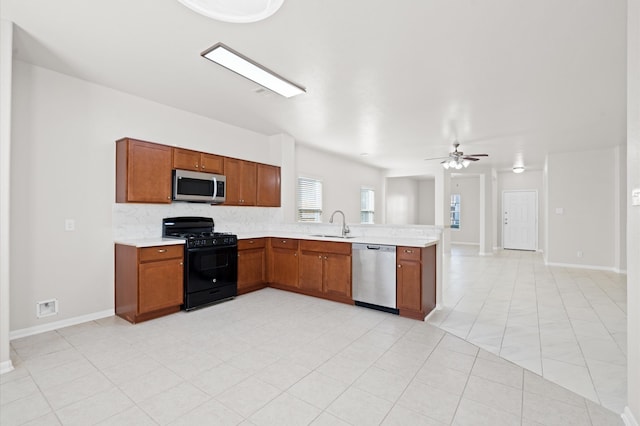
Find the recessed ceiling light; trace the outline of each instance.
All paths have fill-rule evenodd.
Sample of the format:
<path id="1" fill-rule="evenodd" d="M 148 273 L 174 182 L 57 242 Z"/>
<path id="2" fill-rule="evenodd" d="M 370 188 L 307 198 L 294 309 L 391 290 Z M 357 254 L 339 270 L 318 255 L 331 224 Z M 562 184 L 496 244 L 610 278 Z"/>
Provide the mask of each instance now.
<path id="1" fill-rule="evenodd" d="M 245 56 L 235 51 L 222 43 L 218 43 L 201 53 L 202 56 L 260 85 L 287 98 L 305 93 L 305 89 L 287 80 Z"/>
<path id="2" fill-rule="evenodd" d="M 359 156 L 367 157 L 365 156 L 369 156 L 369 153 L 365 152 L 363 152 L 359 154 L 361 155 Z"/>
<path id="3" fill-rule="evenodd" d="M 520 173 L 524 172 L 525 169 L 524 166 L 514 166 L 512 170 L 513 170 L 513 172 L 517 174 Z"/>
<path id="4" fill-rule="evenodd" d="M 226 22 L 237 23 L 246 23 L 255 22 L 266 19 L 275 13 L 282 5 L 285 0 L 245 0 L 241 1 L 227 0 L 177 0 L 182 4 L 200 14 L 213 19 Z"/>

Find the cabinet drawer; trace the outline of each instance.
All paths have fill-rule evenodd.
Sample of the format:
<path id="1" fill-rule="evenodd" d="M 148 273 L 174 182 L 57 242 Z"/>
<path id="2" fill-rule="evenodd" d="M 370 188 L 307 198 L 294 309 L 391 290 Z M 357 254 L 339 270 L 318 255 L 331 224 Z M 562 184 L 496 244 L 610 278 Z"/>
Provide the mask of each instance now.
<path id="1" fill-rule="evenodd" d="M 271 246 L 275 248 L 281 248 L 297 250 L 298 246 L 298 240 L 294 239 L 278 238 L 271 238 Z"/>
<path id="2" fill-rule="evenodd" d="M 258 238 L 254 239 L 244 239 L 238 240 L 238 250 L 256 249 L 265 247 L 265 242 L 264 238 Z"/>
<path id="3" fill-rule="evenodd" d="M 332 242 L 313 240 L 300 240 L 300 249 L 304 251 L 309 251 L 325 253 L 334 253 L 338 254 L 351 255 L 351 243 Z"/>
<path id="4" fill-rule="evenodd" d="M 157 246 L 141 248 L 139 250 L 139 261 L 143 262 L 167 259 L 174 258 L 179 258 L 183 257 L 184 249 L 184 245 L 170 245 L 166 246 Z"/>
<path id="5" fill-rule="evenodd" d="M 421 261 L 421 249 L 417 247 L 412 247 L 398 246 L 396 255 L 398 260 L 408 260 Z"/>

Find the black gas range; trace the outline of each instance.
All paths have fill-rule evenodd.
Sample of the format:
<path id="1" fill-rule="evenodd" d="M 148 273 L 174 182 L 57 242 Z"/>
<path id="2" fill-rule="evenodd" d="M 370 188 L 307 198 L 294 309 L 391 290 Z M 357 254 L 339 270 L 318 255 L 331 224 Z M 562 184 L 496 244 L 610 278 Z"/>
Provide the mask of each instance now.
<path id="1" fill-rule="evenodd" d="M 233 234 L 214 232 L 214 222 L 212 218 L 202 217 L 175 217 L 163 219 L 163 237 L 185 239 L 184 298 L 183 309 L 190 310 L 232 298 L 237 295 L 237 236 Z"/>

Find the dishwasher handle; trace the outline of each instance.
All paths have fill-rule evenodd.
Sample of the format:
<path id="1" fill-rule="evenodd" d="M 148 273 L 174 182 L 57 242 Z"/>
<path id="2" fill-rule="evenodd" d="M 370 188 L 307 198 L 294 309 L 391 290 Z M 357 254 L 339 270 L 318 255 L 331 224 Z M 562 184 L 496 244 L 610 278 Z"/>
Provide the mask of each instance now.
<path id="1" fill-rule="evenodd" d="M 365 247 L 369 250 L 379 250 L 382 248 L 379 246 L 374 246 L 368 245 Z"/>
<path id="2" fill-rule="evenodd" d="M 357 243 L 353 243 L 352 246 L 353 250 L 371 251 L 382 252 L 391 252 L 395 253 L 397 247 L 389 245 L 373 244 Z"/>

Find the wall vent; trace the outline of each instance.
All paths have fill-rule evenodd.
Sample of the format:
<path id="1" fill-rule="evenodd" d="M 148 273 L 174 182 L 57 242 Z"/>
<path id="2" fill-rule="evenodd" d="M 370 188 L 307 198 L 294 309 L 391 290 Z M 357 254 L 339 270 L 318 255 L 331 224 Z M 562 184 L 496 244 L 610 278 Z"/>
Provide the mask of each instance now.
<path id="1" fill-rule="evenodd" d="M 58 311 L 58 303 L 57 299 L 52 299 L 50 300 L 37 302 L 36 307 L 36 312 L 37 318 L 41 318 L 50 316 L 57 315 Z"/>

